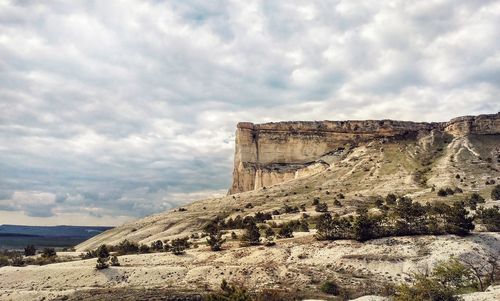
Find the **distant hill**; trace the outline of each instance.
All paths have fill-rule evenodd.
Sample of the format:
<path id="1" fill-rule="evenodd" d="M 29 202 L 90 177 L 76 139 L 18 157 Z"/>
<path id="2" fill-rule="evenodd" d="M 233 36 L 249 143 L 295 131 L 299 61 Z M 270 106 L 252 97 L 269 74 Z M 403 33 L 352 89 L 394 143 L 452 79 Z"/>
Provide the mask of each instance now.
<path id="1" fill-rule="evenodd" d="M 67 226 L 63 225 L 59 226 L 37 226 L 15 225 L 0 225 L 0 248 L 5 249 L 16 249 L 21 248 L 29 244 L 33 244 L 38 247 L 71 247 L 105 231 L 113 228 L 114 227 L 94 226 Z"/>

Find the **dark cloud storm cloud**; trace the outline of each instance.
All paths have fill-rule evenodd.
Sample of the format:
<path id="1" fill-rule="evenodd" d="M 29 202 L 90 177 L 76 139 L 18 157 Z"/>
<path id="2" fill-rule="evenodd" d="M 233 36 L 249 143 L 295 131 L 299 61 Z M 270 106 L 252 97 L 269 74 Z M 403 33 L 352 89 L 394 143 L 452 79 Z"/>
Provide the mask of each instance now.
<path id="1" fill-rule="evenodd" d="M 500 3 L 496 1 L 350 1 L 0 1 L 0 223 L 78 223 L 115 224 L 171 208 L 206 196 L 222 194 L 230 184 L 235 124 L 241 120 L 255 121 L 389 118 L 436 121 L 467 114 L 499 112 L 500 66 Z"/>

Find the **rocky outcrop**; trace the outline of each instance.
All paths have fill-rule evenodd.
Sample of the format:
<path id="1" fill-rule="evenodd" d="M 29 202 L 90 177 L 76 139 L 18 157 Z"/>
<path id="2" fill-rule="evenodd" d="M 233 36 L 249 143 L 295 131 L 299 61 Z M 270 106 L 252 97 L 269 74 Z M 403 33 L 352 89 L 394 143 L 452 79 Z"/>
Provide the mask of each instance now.
<path id="1" fill-rule="evenodd" d="M 309 175 L 327 168 L 328 164 L 317 161 L 324 155 L 337 149 L 370 141 L 383 138 L 396 139 L 414 138 L 435 131 L 440 131 L 456 137 L 472 134 L 500 134 L 500 113 L 496 114 L 459 117 L 446 122 L 438 122 L 430 123 L 386 120 L 342 121 L 284 122 L 257 124 L 242 122 L 237 125 L 235 154 L 232 186 L 229 191 L 230 194 L 252 190 Z"/>

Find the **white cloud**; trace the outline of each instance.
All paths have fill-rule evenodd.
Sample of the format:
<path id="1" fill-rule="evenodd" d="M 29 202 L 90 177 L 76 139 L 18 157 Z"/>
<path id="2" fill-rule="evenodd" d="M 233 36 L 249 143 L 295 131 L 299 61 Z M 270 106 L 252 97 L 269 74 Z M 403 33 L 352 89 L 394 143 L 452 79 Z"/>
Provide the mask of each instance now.
<path id="1" fill-rule="evenodd" d="M 58 2 L 7 1 L 0 4 L 0 194 L 0 217 L 13 216 L 29 222 L 60 223 L 74 214 L 88 217 L 87 221 L 102 224 L 119 222 L 170 208 L 224 190 L 230 183 L 235 125 L 239 121 L 254 121 L 392 118 L 425 121 L 445 120 L 460 115 L 496 112 L 500 110 L 498 99 L 500 87 L 500 4 L 496 1 L 324 1 L 320 2 L 300 1 L 277 2 L 267 1 L 130 1 L 86 1 Z M 54 196 L 53 202 L 40 197 L 39 193 Z M 12 201 L 24 193 L 25 197 L 17 205 Z"/>

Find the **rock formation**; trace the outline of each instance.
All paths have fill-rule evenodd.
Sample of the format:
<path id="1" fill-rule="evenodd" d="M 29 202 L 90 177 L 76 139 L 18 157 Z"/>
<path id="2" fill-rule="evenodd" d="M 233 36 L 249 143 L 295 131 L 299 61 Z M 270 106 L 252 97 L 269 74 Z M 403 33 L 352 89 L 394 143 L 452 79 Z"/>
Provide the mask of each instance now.
<path id="1" fill-rule="evenodd" d="M 339 121 L 287 122 L 256 124 L 248 122 L 242 122 L 237 125 L 233 180 L 229 193 L 232 194 L 256 189 L 309 175 L 326 169 L 329 165 L 321 160 L 321 157 L 329 153 L 346 147 L 384 138 L 393 139 L 413 139 L 436 131 L 458 137 L 473 134 L 500 134 L 500 113 L 496 114 L 458 117 L 447 122 L 426 123 L 388 120 Z"/>

